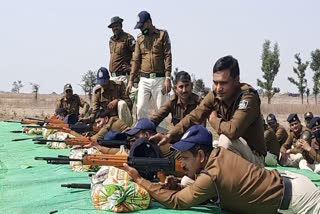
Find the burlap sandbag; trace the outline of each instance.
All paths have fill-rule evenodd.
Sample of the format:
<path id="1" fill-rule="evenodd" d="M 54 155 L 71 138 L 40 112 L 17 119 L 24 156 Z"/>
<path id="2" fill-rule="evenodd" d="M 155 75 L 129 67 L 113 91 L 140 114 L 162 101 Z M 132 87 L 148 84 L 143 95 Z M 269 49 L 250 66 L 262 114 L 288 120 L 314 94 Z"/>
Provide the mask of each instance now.
<path id="1" fill-rule="evenodd" d="M 101 154 L 101 153 L 97 148 L 93 147 L 86 149 L 79 147 L 73 147 L 70 152 L 69 158 L 72 159 L 82 159 L 84 154 L 89 154 L 87 155 L 94 154 Z M 83 172 L 94 171 L 98 171 L 100 167 L 101 166 L 97 166 L 83 165 L 82 162 L 78 161 L 71 161 L 70 164 L 71 168 L 73 172 Z"/>

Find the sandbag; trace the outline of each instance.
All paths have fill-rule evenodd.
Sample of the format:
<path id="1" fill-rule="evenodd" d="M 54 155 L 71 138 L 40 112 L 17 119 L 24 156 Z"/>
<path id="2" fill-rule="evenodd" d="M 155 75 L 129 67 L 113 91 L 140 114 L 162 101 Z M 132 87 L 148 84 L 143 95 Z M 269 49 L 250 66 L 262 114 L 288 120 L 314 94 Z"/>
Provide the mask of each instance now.
<path id="1" fill-rule="evenodd" d="M 68 133 L 62 132 L 55 132 L 47 137 L 48 140 L 64 140 L 68 138 L 73 138 L 76 137 Z M 51 149 L 66 149 L 72 147 L 63 142 L 47 142 L 47 146 Z"/>
<path id="2" fill-rule="evenodd" d="M 143 188 L 134 182 L 130 180 L 130 176 L 123 170 L 113 167 L 104 167 L 100 175 L 104 174 L 103 175 L 104 179 L 103 183 L 97 183 L 92 186 L 92 191 L 91 195 L 93 204 L 97 209 L 115 212 L 131 212 L 139 210 L 143 210 L 148 209 L 151 203 L 151 198 L 148 192 Z"/>
<path id="3" fill-rule="evenodd" d="M 101 152 L 95 147 L 87 148 L 77 147 L 73 147 L 70 152 L 69 158 L 72 159 L 82 159 L 84 154 L 89 154 L 87 155 L 96 154 L 101 154 Z M 101 166 L 97 166 L 83 165 L 82 162 L 78 161 L 71 161 L 70 164 L 71 168 L 73 172 L 83 172 L 94 171 L 98 171 L 100 167 Z"/>

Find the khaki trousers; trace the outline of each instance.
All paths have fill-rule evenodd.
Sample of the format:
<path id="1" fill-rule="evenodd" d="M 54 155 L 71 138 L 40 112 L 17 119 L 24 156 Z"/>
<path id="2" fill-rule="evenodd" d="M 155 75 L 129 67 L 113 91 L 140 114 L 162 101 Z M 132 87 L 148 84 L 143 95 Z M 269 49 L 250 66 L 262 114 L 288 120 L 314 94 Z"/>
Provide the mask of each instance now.
<path id="1" fill-rule="evenodd" d="M 288 177 L 291 181 L 292 185 L 292 195 L 291 202 L 290 202 L 288 210 L 278 210 L 279 213 L 288 214 L 319 214 L 320 212 L 320 189 L 319 189 L 312 183 L 310 179 L 302 175 L 296 173 L 288 172 L 287 171 L 280 176 L 284 177 Z"/>
<path id="2" fill-rule="evenodd" d="M 119 119 L 121 119 L 124 123 L 130 127 L 131 126 L 133 122 L 133 118 L 132 117 L 131 112 L 127 104 L 124 100 L 120 100 L 118 103 L 118 115 Z"/>
<path id="3" fill-rule="evenodd" d="M 137 118 L 138 120 L 142 118 L 147 118 L 149 117 L 150 109 L 150 100 L 152 99 L 154 102 L 155 106 L 155 110 L 158 111 L 161 106 L 162 105 L 166 102 L 168 97 L 167 94 L 163 95 L 161 91 L 164 87 L 164 85 L 165 77 L 149 78 L 141 77 L 138 86 L 137 110 Z M 167 123 L 165 118 L 159 125 L 161 127 L 165 129 L 167 129 Z"/>
<path id="4" fill-rule="evenodd" d="M 260 167 L 264 167 L 264 157 L 253 151 L 251 149 L 248 145 L 246 141 L 242 138 L 241 137 L 238 139 L 234 140 L 230 140 L 226 135 L 222 134 L 219 137 L 218 146 L 222 147 L 231 151 L 237 154 L 248 161 Z"/>

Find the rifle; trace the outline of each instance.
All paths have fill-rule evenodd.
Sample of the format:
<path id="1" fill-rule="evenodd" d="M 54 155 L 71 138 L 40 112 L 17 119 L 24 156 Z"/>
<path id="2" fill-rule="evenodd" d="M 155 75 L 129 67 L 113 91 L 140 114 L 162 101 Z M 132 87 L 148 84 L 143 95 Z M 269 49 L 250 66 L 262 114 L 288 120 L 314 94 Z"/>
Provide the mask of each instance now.
<path id="1" fill-rule="evenodd" d="M 37 140 L 41 138 L 42 137 L 34 137 L 36 138 L 32 137 L 34 138 L 23 138 L 17 139 L 13 139 L 12 142 L 16 142 L 20 141 L 31 140 L 31 139 L 36 141 Z"/>
<path id="2" fill-rule="evenodd" d="M 76 183 L 72 183 L 70 184 L 61 184 L 61 187 L 71 188 L 82 189 L 91 189 L 91 184 L 86 184 Z"/>
<path id="3" fill-rule="evenodd" d="M 81 145 L 81 146 L 89 144 L 92 142 L 96 142 L 100 145 L 111 148 L 118 148 L 122 145 L 123 145 L 128 148 L 130 147 L 130 142 L 125 140 L 100 140 L 92 139 L 84 137 L 76 137 L 74 138 L 68 138 L 64 140 L 50 140 L 42 138 L 40 139 L 35 139 L 32 141 L 36 141 L 38 142 L 34 144 L 46 144 L 46 142 L 54 142 L 65 143 L 68 145 Z"/>
<path id="4" fill-rule="evenodd" d="M 75 159 L 56 157 L 35 157 L 35 160 L 45 160 L 49 164 L 68 164 L 72 161 L 81 161 L 84 165 L 99 166 L 112 166 L 122 168 L 124 163 L 137 169 L 141 175 L 141 176 L 146 177 L 150 180 L 154 178 L 156 173 L 160 171 L 168 173 L 183 172 L 183 169 L 180 162 L 173 159 L 159 158 L 135 157 L 129 157 L 124 155 L 95 154 L 97 155 L 84 155 L 82 159 Z"/>

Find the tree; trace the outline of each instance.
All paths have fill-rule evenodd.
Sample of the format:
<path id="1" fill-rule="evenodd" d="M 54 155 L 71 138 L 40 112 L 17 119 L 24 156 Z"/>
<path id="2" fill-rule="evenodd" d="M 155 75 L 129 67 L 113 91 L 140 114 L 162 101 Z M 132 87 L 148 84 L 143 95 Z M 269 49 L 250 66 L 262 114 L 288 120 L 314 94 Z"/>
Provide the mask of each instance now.
<path id="1" fill-rule="evenodd" d="M 89 71 L 85 73 L 82 77 L 82 79 L 80 85 L 85 93 L 86 94 L 88 94 L 90 102 L 91 104 L 92 98 L 93 90 L 96 85 L 96 75 L 97 73 L 98 72 L 89 70 Z"/>
<path id="2" fill-rule="evenodd" d="M 315 102 L 317 105 L 317 95 L 318 95 L 320 91 L 319 92 L 320 82 L 320 49 L 316 49 L 316 50 L 311 52 L 311 59 L 310 68 L 314 71 L 313 80 L 314 85 L 313 88 L 313 93 L 315 97 Z"/>
<path id="3" fill-rule="evenodd" d="M 195 79 L 194 77 L 193 85 L 193 89 L 194 93 L 195 93 L 202 97 L 206 96 L 209 93 L 210 89 L 211 88 L 206 87 L 202 79 Z"/>
<path id="4" fill-rule="evenodd" d="M 32 87 L 32 93 L 34 93 L 34 97 L 36 101 L 38 97 L 39 88 L 40 88 L 39 84 L 34 83 L 30 83 L 30 84 Z"/>
<path id="5" fill-rule="evenodd" d="M 307 79 L 305 78 L 306 74 L 305 72 L 309 64 L 309 63 L 307 60 L 304 64 L 302 61 L 300 55 L 300 53 L 298 53 L 294 55 L 294 56 L 296 60 L 295 62 L 297 65 L 297 67 L 293 67 L 293 70 L 296 75 L 297 75 L 297 79 L 295 80 L 294 78 L 290 77 L 288 77 L 288 79 L 292 84 L 296 85 L 300 94 L 302 103 L 303 105 L 303 97 L 305 92 L 306 94 L 307 83 Z"/>
<path id="6" fill-rule="evenodd" d="M 273 52 L 271 49 L 271 42 L 268 40 L 266 40 L 263 45 L 263 49 L 261 57 L 262 63 L 261 69 L 264 74 L 263 75 L 264 83 L 261 79 L 257 79 L 257 84 L 260 88 L 264 90 L 264 95 L 266 95 L 268 99 L 268 104 L 272 103 L 271 102 L 271 99 L 275 94 L 280 92 L 280 89 L 276 87 L 273 87 L 273 83 L 276 76 L 279 70 L 280 66 L 280 62 L 279 57 L 280 55 L 279 50 L 278 43 L 274 43 Z"/>
<path id="7" fill-rule="evenodd" d="M 19 93 L 21 88 L 24 86 L 25 85 L 23 85 L 21 80 L 17 80 L 19 81 L 15 81 L 13 82 L 11 92 L 15 93 Z"/>
<path id="8" fill-rule="evenodd" d="M 310 89 L 308 88 L 306 89 L 307 103 L 308 105 L 309 103 Z"/>

